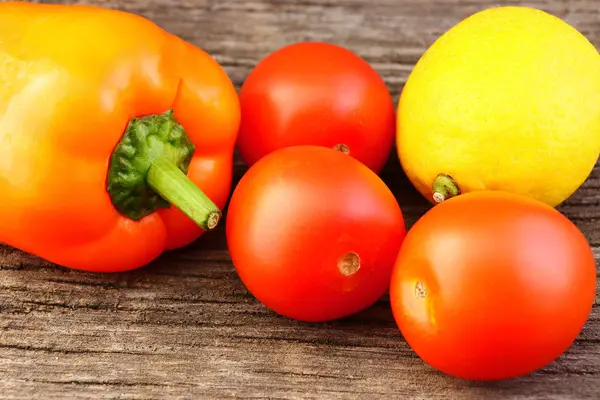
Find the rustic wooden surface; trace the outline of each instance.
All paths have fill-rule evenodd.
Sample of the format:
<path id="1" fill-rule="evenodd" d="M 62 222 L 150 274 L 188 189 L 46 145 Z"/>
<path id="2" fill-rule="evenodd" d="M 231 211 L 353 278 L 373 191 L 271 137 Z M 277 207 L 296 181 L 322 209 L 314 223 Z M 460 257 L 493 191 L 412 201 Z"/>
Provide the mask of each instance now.
<path id="1" fill-rule="evenodd" d="M 228 257 L 222 228 L 185 249 L 165 255 L 153 264 L 132 273 L 98 275 L 76 272 L 57 267 L 7 247 L 0 247 L 0 397 L 5 398 L 235 398 L 431 398 L 600 399 L 600 308 L 594 307 L 590 320 L 572 348 L 555 363 L 532 375 L 502 383 L 472 383 L 450 378 L 430 369 L 411 351 L 396 328 L 386 298 L 368 310 L 350 318 L 326 324 L 304 324 L 274 315 L 253 299 L 238 280 Z M 476 10 L 500 4 L 517 4 L 494 0 L 252 0 L 248 1 L 210 0 L 97 0 L 90 3 L 127 10 L 149 17 L 161 26 L 210 52 L 226 69 L 238 87 L 258 60 L 283 45 L 300 40 L 323 40 L 342 44 L 366 58 L 383 75 L 395 99 L 419 55 L 444 31 Z M 600 257 L 600 168 L 596 169 L 586 185 L 560 209 L 581 228 Z M 600 46 L 600 17 L 597 0 L 539 0 L 523 3 L 547 10 L 575 25 L 595 44 Z M 393 153 L 388 168 L 381 174 L 400 201 L 410 226 L 428 207 L 403 176 Z M 236 180 L 244 173 L 244 167 L 237 163 Z"/>

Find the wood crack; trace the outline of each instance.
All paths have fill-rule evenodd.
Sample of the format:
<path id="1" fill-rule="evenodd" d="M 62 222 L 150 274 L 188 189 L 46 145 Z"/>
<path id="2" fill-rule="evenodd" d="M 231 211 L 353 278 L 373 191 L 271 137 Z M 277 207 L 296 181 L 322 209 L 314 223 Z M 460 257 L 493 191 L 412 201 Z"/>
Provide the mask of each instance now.
<path id="1" fill-rule="evenodd" d="M 159 356 L 162 354 L 158 354 L 143 352 L 138 352 L 114 350 L 113 351 L 103 350 L 95 350 L 85 349 L 85 350 L 61 348 L 28 345 L 12 344 L 8 344 L 0 343 L 0 348 L 12 349 L 30 352 L 45 352 L 49 353 L 72 354 L 106 354 L 146 356 Z"/>
<path id="2" fill-rule="evenodd" d="M 86 385 L 113 386 L 136 387 L 144 386 L 164 388 L 173 386 L 172 384 L 158 383 L 139 381 L 131 382 L 119 380 L 111 381 L 113 380 L 98 380 L 94 379 L 78 380 L 63 380 L 41 379 L 38 378 L 34 379 L 23 379 L 28 382 L 68 385 Z M 182 386 L 193 387 L 196 385 L 178 382 L 176 386 Z"/>

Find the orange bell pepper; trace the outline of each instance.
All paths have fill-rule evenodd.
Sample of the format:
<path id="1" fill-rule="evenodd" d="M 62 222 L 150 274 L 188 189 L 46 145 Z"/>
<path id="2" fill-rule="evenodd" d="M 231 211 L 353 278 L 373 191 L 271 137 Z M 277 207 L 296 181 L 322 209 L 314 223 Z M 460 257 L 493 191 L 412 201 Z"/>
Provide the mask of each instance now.
<path id="1" fill-rule="evenodd" d="M 45 5 L 29 3 L 1 3 L 0 8 L 0 217 L 0 241 L 60 265 L 81 270 L 104 272 L 129 270 L 145 265 L 167 250 L 187 245 L 217 224 L 230 192 L 233 154 L 240 118 L 240 110 L 236 91 L 226 73 L 214 59 L 200 49 L 166 32 L 148 20 L 130 13 L 88 6 Z"/>

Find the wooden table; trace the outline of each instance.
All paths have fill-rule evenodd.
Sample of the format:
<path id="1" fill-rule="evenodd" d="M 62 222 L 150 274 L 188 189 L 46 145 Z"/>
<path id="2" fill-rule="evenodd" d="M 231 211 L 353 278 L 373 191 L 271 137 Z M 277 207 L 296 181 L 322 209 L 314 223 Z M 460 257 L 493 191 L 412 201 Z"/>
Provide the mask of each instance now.
<path id="1" fill-rule="evenodd" d="M 234 398 L 437 398 L 600 399 L 600 308 L 594 307 L 590 320 L 572 348 L 553 364 L 535 374 L 511 381 L 496 383 L 470 383 L 442 375 L 424 364 L 407 346 L 393 322 L 387 297 L 357 316 L 326 324 L 303 324 L 272 314 L 250 296 L 236 276 L 228 255 L 222 228 L 187 248 L 166 255 L 145 268 L 129 273 L 106 275 L 87 274 L 56 267 L 37 258 L 6 247 L 0 247 L 0 396 L 4 398 Z M 210 52 L 224 66 L 238 88 L 251 68 L 264 56 L 286 44 L 304 40 L 324 40 L 344 45 L 369 60 L 385 79 L 396 101 L 410 70 L 427 46 L 459 20 L 485 7 L 510 3 L 496 0 L 235 0 L 98 0 L 91 3 L 123 9 L 149 17 L 168 30 Z M 600 257 L 600 169 L 595 170 L 588 182 L 560 209 L 582 229 Z M 600 16 L 596 0 L 539 0 L 527 2 L 567 20 L 583 32 L 594 44 L 600 45 Z M 382 176 L 395 192 L 410 226 L 429 206 L 403 177 L 394 153 Z M 245 171 L 239 160 L 236 165 L 236 181 Z"/>

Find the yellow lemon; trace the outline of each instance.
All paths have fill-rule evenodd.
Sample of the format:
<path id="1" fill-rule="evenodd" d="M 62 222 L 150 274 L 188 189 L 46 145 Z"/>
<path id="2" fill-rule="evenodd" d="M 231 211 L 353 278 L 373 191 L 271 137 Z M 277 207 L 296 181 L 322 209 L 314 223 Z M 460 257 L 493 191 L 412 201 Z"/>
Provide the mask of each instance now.
<path id="1" fill-rule="evenodd" d="M 441 36 L 425 53 L 414 68 L 401 94 L 398 109 L 397 149 L 402 166 L 410 180 L 421 193 L 432 201 L 438 202 L 457 194 L 481 190 L 503 190 L 530 196 L 555 207 L 571 196 L 588 177 L 598 158 L 600 150 L 600 54 L 581 33 L 561 19 L 539 10 L 525 7 L 500 7 L 482 11 L 467 18 Z"/>

